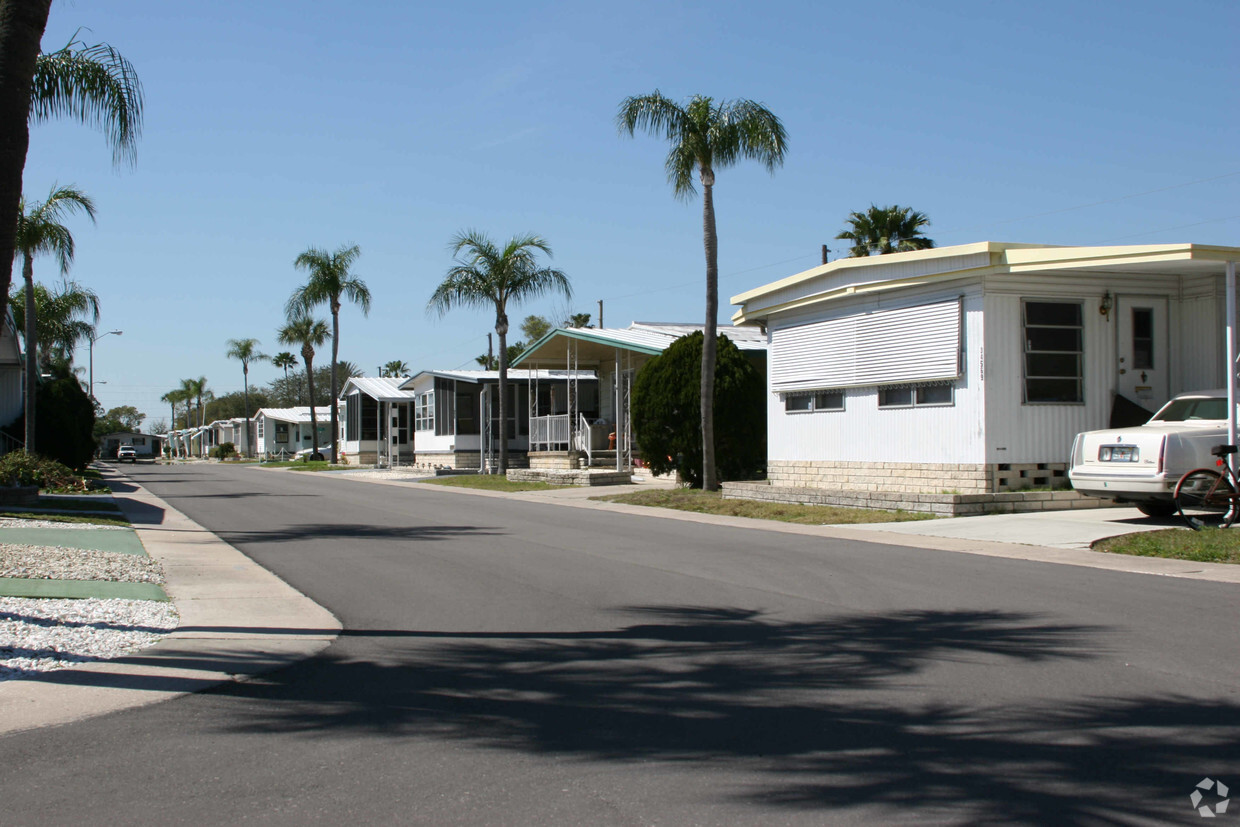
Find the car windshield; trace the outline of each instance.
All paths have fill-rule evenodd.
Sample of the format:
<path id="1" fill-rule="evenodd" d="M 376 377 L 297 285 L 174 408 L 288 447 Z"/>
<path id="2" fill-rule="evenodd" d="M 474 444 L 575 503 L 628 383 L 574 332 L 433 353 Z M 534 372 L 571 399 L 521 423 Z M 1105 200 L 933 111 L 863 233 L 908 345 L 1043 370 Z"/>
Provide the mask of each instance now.
<path id="1" fill-rule="evenodd" d="M 1151 421 L 1166 422 L 1180 422 L 1202 420 L 1223 420 L 1227 418 L 1226 408 L 1227 404 L 1225 398 L 1186 398 L 1173 400 L 1154 416 Z"/>

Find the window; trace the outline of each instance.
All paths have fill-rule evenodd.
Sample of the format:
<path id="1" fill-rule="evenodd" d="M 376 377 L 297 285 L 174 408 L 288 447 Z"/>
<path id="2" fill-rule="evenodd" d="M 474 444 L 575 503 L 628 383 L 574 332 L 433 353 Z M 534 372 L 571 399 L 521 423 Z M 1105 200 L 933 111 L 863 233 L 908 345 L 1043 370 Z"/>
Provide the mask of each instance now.
<path id="1" fill-rule="evenodd" d="M 275 441 L 278 443 L 287 443 L 289 439 L 289 424 L 284 422 L 277 422 L 275 425 Z"/>
<path id="2" fill-rule="evenodd" d="M 264 439 L 264 433 L 265 419 L 260 417 L 257 421 L 257 439 Z"/>
<path id="3" fill-rule="evenodd" d="M 896 386 L 879 388 L 878 407 L 883 408 L 910 407 L 949 406 L 954 404 L 954 386 L 949 384 L 932 384 L 913 386 Z"/>
<path id="4" fill-rule="evenodd" d="M 811 394 L 789 395 L 784 398 L 786 412 L 844 411 L 844 391 L 840 390 L 815 392 Z"/>
<path id="5" fill-rule="evenodd" d="M 1154 369 L 1154 312 L 1152 308 L 1132 308 L 1132 345 L 1133 369 Z"/>
<path id="6" fill-rule="evenodd" d="M 434 391 L 417 394 L 415 414 L 415 430 L 420 431 L 434 430 L 435 426 L 434 407 Z"/>
<path id="7" fill-rule="evenodd" d="M 1082 366 L 1083 336 L 1082 305 L 1078 302 L 1023 301 L 1024 361 L 1024 403 L 1079 403 L 1083 401 L 1082 388 Z"/>

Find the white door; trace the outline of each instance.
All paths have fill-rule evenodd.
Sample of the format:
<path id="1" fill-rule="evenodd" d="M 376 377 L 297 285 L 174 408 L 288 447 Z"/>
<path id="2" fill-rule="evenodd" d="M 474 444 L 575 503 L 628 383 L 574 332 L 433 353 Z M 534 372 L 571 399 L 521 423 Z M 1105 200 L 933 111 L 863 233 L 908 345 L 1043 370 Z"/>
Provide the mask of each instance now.
<path id="1" fill-rule="evenodd" d="M 1169 364 L 1167 301 L 1164 297 L 1118 296 L 1115 304 L 1117 343 L 1117 392 L 1153 413 L 1169 399 Z"/>

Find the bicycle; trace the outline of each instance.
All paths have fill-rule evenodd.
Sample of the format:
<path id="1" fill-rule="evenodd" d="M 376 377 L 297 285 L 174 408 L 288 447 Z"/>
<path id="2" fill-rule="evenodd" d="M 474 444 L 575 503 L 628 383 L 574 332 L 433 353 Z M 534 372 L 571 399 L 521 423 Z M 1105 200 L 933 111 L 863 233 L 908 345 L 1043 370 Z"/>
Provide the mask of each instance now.
<path id="1" fill-rule="evenodd" d="M 1179 480 L 1174 491 L 1174 502 L 1179 513 L 1190 528 L 1199 530 L 1208 525 L 1215 525 L 1220 528 L 1229 528 L 1237 517 L 1237 512 L 1240 508 L 1240 482 L 1226 460 L 1227 456 L 1237 453 L 1237 445 L 1216 445 L 1209 453 L 1219 458 L 1215 464 L 1222 468 L 1222 473 L 1210 468 L 1198 468 L 1187 473 Z"/>

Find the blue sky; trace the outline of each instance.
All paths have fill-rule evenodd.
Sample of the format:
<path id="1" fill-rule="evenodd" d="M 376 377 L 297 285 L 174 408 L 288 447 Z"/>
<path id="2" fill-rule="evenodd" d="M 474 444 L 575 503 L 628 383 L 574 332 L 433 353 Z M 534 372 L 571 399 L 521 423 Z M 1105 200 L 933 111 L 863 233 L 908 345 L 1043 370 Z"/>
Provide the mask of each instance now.
<path id="1" fill-rule="evenodd" d="M 493 317 L 465 310 L 428 318 L 425 302 L 452 262 L 446 244 L 461 229 L 479 229 L 501 240 L 521 231 L 544 235 L 575 286 L 575 300 L 553 299 L 509 309 L 514 325 L 528 313 L 594 312 L 603 298 L 606 323 L 700 320 L 704 289 L 700 202 L 675 200 L 662 169 L 667 147 L 655 137 L 620 137 L 613 120 L 623 97 L 658 90 L 677 99 L 696 94 L 759 100 L 782 119 L 790 137 L 787 161 L 773 176 L 752 162 L 719 173 L 715 191 L 720 239 L 721 321 L 730 316 L 729 296 L 815 265 L 851 210 L 896 203 L 926 212 L 939 246 L 987 240 L 1061 244 L 1192 242 L 1240 245 L 1237 53 L 1240 7 L 1234 0 L 839 4 L 818 2 L 425 3 L 219 2 L 195 4 L 126 0 L 55 1 L 43 44 L 59 48 L 81 27 L 83 40 L 110 42 L 135 64 L 147 94 L 145 127 L 134 169 L 114 169 L 102 135 L 66 122 L 33 128 L 24 191 L 40 200 L 54 183 L 75 183 L 97 200 L 99 224 L 74 223 L 79 254 L 71 275 L 101 294 L 101 330 L 123 329 L 95 345 L 96 395 L 105 407 L 133 403 L 155 419 L 168 414 L 158 397 L 187 377 L 205 375 L 217 394 L 241 388 L 241 366 L 224 358 L 227 338 L 257 337 L 271 354 L 286 297 L 304 278 L 291 262 L 306 247 L 362 246 L 357 271 L 375 296 L 369 319 L 347 307 L 341 317 L 341 355 L 374 374 L 384 361 L 403 359 L 414 369 L 468 367 L 485 348 Z M 258 385 L 281 373 L 268 364 L 251 368 Z M 52 260 L 40 260 L 35 278 L 57 279 Z"/>

